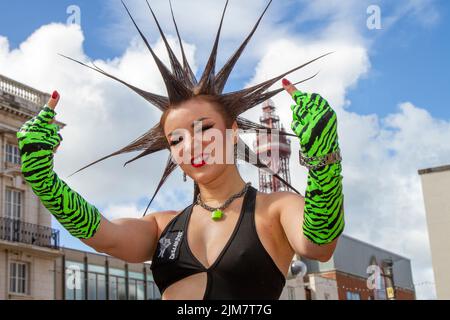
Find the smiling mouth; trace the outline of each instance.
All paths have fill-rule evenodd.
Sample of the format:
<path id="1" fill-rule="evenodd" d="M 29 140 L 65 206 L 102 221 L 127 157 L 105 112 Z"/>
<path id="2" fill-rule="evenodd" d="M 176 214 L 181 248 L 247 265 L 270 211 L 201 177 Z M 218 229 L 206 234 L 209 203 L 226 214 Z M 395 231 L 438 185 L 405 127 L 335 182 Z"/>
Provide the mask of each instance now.
<path id="1" fill-rule="evenodd" d="M 193 156 L 191 159 L 191 165 L 196 168 L 198 168 L 204 166 L 206 163 L 206 161 L 209 157 L 209 155 L 201 154 L 201 155 L 194 158 Z"/>

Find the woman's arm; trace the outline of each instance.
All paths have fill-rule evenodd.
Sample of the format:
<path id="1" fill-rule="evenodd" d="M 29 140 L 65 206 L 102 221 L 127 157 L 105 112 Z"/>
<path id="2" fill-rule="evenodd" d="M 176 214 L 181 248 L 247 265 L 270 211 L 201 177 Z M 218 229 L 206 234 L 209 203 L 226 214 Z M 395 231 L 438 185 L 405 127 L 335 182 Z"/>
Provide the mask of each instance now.
<path id="1" fill-rule="evenodd" d="M 100 214 L 99 210 L 88 202 L 62 180 L 58 176 L 53 170 L 53 155 L 62 140 L 62 136 L 57 132 L 60 130 L 59 126 L 53 123 L 56 114 L 54 110 L 59 100 L 59 96 L 56 92 L 36 117 L 32 118 L 23 125 L 17 133 L 21 158 L 21 168 L 24 179 L 52 215 L 75 237 L 81 240 L 98 251 L 107 253 L 131 262 L 149 261 L 156 245 L 157 224 L 153 215 L 140 219 L 121 219 L 109 221 Z"/>
<path id="2" fill-rule="evenodd" d="M 156 248 L 156 238 L 158 230 L 157 222 L 155 218 L 155 214 L 151 214 L 139 219 L 131 218 L 114 219 L 110 221 L 102 216 L 98 229 L 94 236 L 88 239 L 81 239 L 82 242 L 96 250 L 126 261 L 132 263 L 139 263 L 151 260 L 153 254 Z"/>
<path id="3" fill-rule="evenodd" d="M 291 192 L 280 192 L 273 194 L 275 197 L 274 202 L 274 209 L 279 215 L 280 223 L 284 231 L 290 245 L 296 254 L 302 257 L 323 262 L 328 261 L 332 256 L 336 247 L 338 239 L 337 238 L 330 243 L 319 245 L 311 241 L 305 236 L 304 232 L 299 232 L 300 226 L 303 226 L 305 211 L 304 213 L 305 200 L 302 196 Z"/>
<path id="4" fill-rule="evenodd" d="M 303 205 L 301 206 L 303 214 L 301 223 L 303 234 L 293 241 L 297 243 L 296 247 L 308 256 L 310 250 L 316 251 L 325 258 L 332 255 L 335 247 L 337 238 L 342 234 L 345 225 L 344 218 L 344 207 L 342 187 L 342 170 L 337 132 L 337 116 L 326 100 L 318 94 L 307 94 L 300 91 L 287 81 L 282 84 L 297 104 L 291 107 L 294 116 L 290 127 L 300 139 L 300 163 L 308 168 L 307 186 Z M 296 215 L 291 212 L 287 214 L 283 208 L 281 219 L 286 228 L 290 230 L 294 227 L 290 224 Z M 293 232 L 288 232 L 294 237 Z M 319 249 L 322 245 L 325 248 Z"/>

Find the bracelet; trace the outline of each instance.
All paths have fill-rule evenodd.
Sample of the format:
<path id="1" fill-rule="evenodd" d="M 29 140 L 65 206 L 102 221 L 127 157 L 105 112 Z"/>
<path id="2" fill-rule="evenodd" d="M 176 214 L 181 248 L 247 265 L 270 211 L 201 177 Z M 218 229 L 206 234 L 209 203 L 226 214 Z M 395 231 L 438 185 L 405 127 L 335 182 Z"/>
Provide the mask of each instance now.
<path id="1" fill-rule="evenodd" d="M 342 160 L 342 156 L 341 155 L 339 147 L 335 152 L 319 157 L 308 157 L 304 156 L 300 149 L 299 152 L 299 163 L 303 166 L 307 167 L 309 170 L 313 170 L 318 169 L 329 164 L 331 164 Z M 316 164 L 312 165 L 311 162 L 315 162 L 316 161 L 320 161 Z"/>

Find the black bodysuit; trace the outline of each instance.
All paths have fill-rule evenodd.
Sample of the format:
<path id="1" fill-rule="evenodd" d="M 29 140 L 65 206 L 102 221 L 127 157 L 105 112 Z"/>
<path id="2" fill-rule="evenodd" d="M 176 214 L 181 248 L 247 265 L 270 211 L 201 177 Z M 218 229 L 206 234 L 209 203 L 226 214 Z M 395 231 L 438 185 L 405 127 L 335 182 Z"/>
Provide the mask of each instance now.
<path id="1" fill-rule="evenodd" d="M 274 300 L 279 299 L 286 281 L 284 276 L 263 246 L 256 232 L 255 219 L 255 206 L 257 190 L 251 185 L 244 196 L 243 203 L 237 223 L 229 240 L 215 262 L 209 268 L 205 268 L 202 264 L 192 253 L 188 245 L 186 228 L 190 218 L 194 204 L 188 206 L 168 224 L 162 233 L 152 260 L 151 268 L 155 282 L 162 294 L 167 287 L 176 282 L 191 275 L 203 272 L 207 272 L 207 284 L 203 299 L 257 299 Z"/>

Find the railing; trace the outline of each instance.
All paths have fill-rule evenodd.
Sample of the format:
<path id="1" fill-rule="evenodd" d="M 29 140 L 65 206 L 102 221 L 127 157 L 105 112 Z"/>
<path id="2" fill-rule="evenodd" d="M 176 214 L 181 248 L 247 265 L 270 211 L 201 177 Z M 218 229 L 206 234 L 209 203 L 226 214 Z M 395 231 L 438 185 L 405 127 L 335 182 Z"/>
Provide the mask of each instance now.
<path id="1" fill-rule="evenodd" d="M 59 231 L 48 227 L 33 224 L 13 219 L 0 217 L 0 240 L 23 243 L 28 244 L 55 249 L 59 249 Z"/>
<path id="2" fill-rule="evenodd" d="M 280 120 L 279 116 L 272 114 L 262 114 L 264 115 L 260 116 L 260 122 L 264 122 L 269 119 L 273 119 L 273 122 L 279 122 Z"/>
<path id="3" fill-rule="evenodd" d="M 37 107 L 40 107 L 46 103 L 50 96 L 47 94 L 32 88 L 14 80 L 6 77 L 0 74 L 0 91 L 7 93 L 25 100 L 32 103 Z"/>

